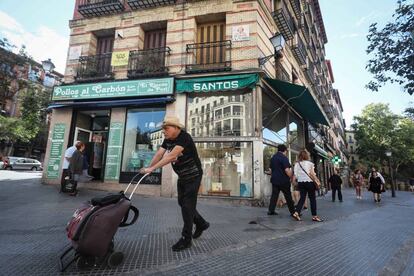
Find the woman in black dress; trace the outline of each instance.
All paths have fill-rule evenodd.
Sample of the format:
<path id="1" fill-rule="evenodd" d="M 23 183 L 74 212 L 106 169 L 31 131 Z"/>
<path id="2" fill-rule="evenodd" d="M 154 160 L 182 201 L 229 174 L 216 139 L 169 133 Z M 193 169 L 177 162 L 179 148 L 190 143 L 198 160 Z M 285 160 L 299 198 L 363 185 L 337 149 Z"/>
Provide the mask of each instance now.
<path id="1" fill-rule="evenodd" d="M 381 200 L 381 191 L 383 190 L 381 178 L 378 176 L 377 172 L 373 172 L 371 175 L 371 177 L 369 179 L 369 189 L 374 195 L 374 201 L 376 202 L 380 202 Z"/>

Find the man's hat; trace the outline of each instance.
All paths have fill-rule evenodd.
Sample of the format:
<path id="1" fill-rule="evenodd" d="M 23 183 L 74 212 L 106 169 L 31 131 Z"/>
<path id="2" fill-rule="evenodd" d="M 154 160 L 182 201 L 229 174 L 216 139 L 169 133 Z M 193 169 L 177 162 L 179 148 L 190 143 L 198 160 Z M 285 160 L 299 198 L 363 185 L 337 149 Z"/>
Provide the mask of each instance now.
<path id="1" fill-rule="evenodd" d="M 185 127 L 184 125 L 180 123 L 178 117 L 172 116 L 166 116 L 163 121 L 162 127 L 164 128 L 166 126 L 173 126 L 177 127 L 181 129 L 184 129 Z"/>

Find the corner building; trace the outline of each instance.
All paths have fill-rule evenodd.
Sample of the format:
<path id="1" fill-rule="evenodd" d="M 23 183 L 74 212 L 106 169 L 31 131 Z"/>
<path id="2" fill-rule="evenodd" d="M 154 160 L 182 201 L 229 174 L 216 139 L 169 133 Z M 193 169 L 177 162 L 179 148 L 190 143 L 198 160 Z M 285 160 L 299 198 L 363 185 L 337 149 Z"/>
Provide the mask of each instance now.
<path id="1" fill-rule="evenodd" d="M 317 141 L 312 135 L 329 129 L 333 123 L 332 94 L 332 82 L 325 57 L 324 46 L 327 40 L 318 1 L 222 0 L 197 1 L 183 0 L 128 0 L 95 1 L 77 0 L 73 18 L 70 22 L 71 34 L 64 85 L 55 88 L 51 107 L 53 113 L 43 180 L 50 184 L 59 184 L 64 150 L 77 139 L 86 142 L 90 171 L 96 180 L 84 185 L 98 188 L 120 190 L 122 183 L 128 183 L 142 166 L 147 166 L 163 140 L 161 122 L 165 115 L 177 115 L 196 142 L 204 173 L 199 195 L 247 201 L 266 201 L 271 192 L 270 179 L 264 172 L 269 166 L 269 161 L 278 144 L 283 143 L 289 147 L 290 161 L 294 162 L 300 149 L 307 147 L 311 151 L 315 164 L 324 164 L 317 173 L 329 175 L 333 168 L 329 161 L 329 151 L 324 140 Z M 176 177 L 170 165 L 151 175 L 139 189 L 139 193 L 168 197 L 176 195 Z M 286 41 L 274 57 L 275 51 L 270 40 L 276 33 Z"/>

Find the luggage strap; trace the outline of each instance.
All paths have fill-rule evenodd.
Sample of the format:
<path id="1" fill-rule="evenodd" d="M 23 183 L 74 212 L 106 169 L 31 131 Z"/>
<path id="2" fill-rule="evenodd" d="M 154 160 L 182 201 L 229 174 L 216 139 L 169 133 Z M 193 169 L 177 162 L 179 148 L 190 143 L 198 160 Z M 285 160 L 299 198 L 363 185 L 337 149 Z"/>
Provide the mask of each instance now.
<path id="1" fill-rule="evenodd" d="M 120 227 L 126 227 L 131 225 L 135 223 L 138 218 L 139 214 L 139 211 L 135 206 L 131 205 L 128 210 L 122 221 L 119 226 Z M 130 222 L 127 222 L 131 209 L 134 214 L 134 216 Z"/>

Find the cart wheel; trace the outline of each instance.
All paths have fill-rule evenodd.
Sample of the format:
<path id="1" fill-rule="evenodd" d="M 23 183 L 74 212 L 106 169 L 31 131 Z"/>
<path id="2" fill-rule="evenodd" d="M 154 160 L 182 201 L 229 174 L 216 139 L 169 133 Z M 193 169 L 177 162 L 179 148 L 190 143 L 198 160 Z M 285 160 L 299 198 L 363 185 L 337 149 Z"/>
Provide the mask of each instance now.
<path id="1" fill-rule="evenodd" d="M 95 259 L 94 257 L 90 257 L 80 256 L 76 262 L 76 265 L 78 269 L 82 270 L 92 268 L 95 264 Z"/>
<path id="2" fill-rule="evenodd" d="M 121 264 L 123 260 L 124 256 L 122 252 L 114 252 L 110 254 L 108 258 L 107 263 L 110 268 L 114 268 Z"/>

